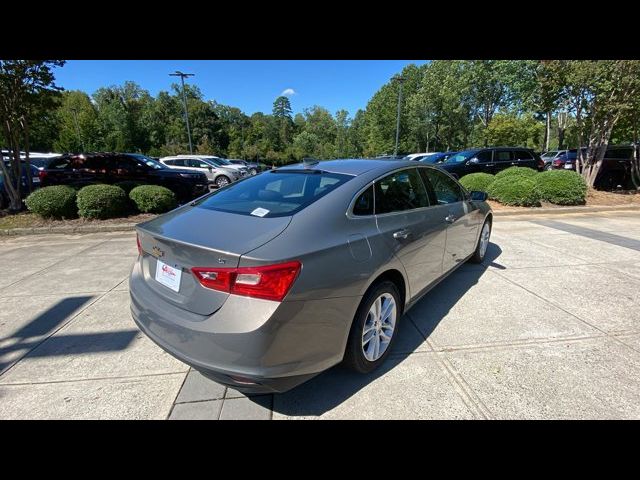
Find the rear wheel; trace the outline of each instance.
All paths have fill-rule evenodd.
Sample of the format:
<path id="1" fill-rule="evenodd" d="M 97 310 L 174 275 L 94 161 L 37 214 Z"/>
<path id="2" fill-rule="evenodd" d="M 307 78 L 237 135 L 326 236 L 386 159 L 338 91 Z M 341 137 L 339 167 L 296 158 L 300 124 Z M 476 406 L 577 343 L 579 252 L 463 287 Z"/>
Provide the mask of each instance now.
<path id="1" fill-rule="evenodd" d="M 489 242 L 491 231 L 491 222 L 488 218 L 484 223 L 482 228 L 476 249 L 473 255 L 470 259 L 470 262 L 475 263 L 481 263 L 484 259 Z"/>
<path id="2" fill-rule="evenodd" d="M 553 165 L 551 164 L 547 164 L 544 168 L 544 170 L 548 171 L 553 170 Z"/>
<path id="3" fill-rule="evenodd" d="M 254 176 L 255 175 L 258 173 L 256 169 L 255 168 L 251 168 L 249 171 L 250 175 Z"/>
<path id="4" fill-rule="evenodd" d="M 369 373 L 381 365 L 390 352 L 392 343 L 397 335 L 399 317 L 401 313 L 401 305 L 398 290 L 394 283 L 390 281 L 382 281 L 369 290 L 360 304 L 352 325 L 344 358 L 344 365 L 348 368 L 359 373 Z"/>
<path id="5" fill-rule="evenodd" d="M 223 175 L 220 175 L 220 176 L 216 178 L 215 183 L 218 188 L 221 188 L 229 184 L 230 182 L 229 178 Z"/>

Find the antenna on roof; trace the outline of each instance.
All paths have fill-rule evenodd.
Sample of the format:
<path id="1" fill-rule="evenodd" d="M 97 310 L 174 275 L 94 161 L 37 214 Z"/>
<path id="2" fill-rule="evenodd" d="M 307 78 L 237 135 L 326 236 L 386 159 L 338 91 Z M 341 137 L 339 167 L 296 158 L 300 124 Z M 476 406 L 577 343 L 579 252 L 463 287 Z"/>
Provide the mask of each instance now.
<path id="1" fill-rule="evenodd" d="M 304 158 L 302 163 L 305 168 L 309 168 L 318 164 L 319 164 L 319 160 L 310 158 Z"/>

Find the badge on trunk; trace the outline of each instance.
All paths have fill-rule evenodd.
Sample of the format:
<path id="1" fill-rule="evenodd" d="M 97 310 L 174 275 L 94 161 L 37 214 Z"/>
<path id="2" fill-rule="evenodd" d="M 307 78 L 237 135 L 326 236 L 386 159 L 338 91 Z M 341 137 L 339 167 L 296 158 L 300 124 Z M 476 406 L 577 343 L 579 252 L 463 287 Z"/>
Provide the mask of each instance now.
<path id="1" fill-rule="evenodd" d="M 160 258 L 164 256 L 164 253 L 159 247 L 155 246 L 152 249 L 152 255 L 157 258 Z"/>

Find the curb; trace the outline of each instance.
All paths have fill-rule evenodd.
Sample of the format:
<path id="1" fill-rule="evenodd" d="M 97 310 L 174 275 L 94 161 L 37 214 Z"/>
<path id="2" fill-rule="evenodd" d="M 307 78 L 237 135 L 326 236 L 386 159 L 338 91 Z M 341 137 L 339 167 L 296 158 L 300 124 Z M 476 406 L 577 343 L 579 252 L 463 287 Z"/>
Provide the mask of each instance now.
<path id="1" fill-rule="evenodd" d="M 554 207 L 550 208 L 546 207 L 531 208 L 527 208 L 515 210 L 511 210 L 493 211 L 494 217 L 510 216 L 547 215 L 578 213 L 612 212 L 636 211 L 640 211 L 640 205 L 620 205 L 618 206 L 599 206 L 587 207 L 583 206 L 565 207 Z"/>
<path id="2" fill-rule="evenodd" d="M 133 231 L 137 223 L 128 223 L 124 224 L 100 225 L 93 226 L 91 225 L 79 226 L 59 226 L 45 227 L 19 228 L 4 230 L 0 230 L 0 237 L 5 236 L 39 235 L 44 234 L 66 234 L 89 233 L 112 232 L 118 232 Z"/>
<path id="3" fill-rule="evenodd" d="M 18 228 L 6 230 L 0 230 L 0 237 L 31 235 L 54 234 L 68 234 L 133 231 L 137 223 L 125 223 L 121 224 L 102 225 L 62 226 L 43 227 L 23 228 Z M 493 211 L 494 217 L 553 215 L 580 213 L 640 211 L 640 205 L 622 205 L 620 206 L 568 207 L 542 208 L 531 208 L 515 210 L 511 210 Z"/>

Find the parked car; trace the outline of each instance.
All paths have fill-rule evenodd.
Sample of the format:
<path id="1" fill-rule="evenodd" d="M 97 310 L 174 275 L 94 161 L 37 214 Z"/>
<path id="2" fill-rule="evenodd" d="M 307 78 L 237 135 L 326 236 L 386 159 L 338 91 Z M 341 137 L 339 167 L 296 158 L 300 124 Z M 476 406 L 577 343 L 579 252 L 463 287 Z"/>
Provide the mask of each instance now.
<path id="1" fill-rule="evenodd" d="M 245 392 L 284 392 L 342 361 L 356 372 L 367 373 L 380 366 L 391 351 L 401 317 L 432 287 L 467 260 L 481 262 L 486 254 L 493 217 L 484 192 L 467 192 L 453 177 L 433 166 L 409 161 L 335 160 L 286 166 L 238 182 L 182 207 L 137 226 L 138 257 L 129 280 L 132 316 L 140 329 L 167 352 L 216 381 Z"/>
<path id="2" fill-rule="evenodd" d="M 633 159 L 634 148 L 631 144 L 626 146 L 609 146 L 606 151 L 604 156 L 602 165 L 594 183 L 594 188 L 607 190 L 619 187 L 624 188 L 632 188 L 631 173 L 631 163 Z M 577 149 L 571 149 L 565 154 L 557 158 L 553 163 L 553 169 L 576 170 Z M 587 149 L 583 147 L 582 149 L 585 154 Z"/>
<path id="3" fill-rule="evenodd" d="M 231 163 L 237 165 L 241 165 L 247 167 L 248 171 L 250 175 L 255 175 L 267 169 L 267 166 L 258 162 L 253 162 L 247 161 L 240 159 L 226 159 Z"/>
<path id="4" fill-rule="evenodd" d="M 544 169 L 544 163 L 531 149 L 516 147 L 489 147 L 462 151 L 452 155 L 437 166 L 455 175 L 459 178 L 471 173 L 482 172 L 493 174 L 512 166 L 528 167 L 540 171 Z"/>
<path id="5" fill-rule="evenodd" d="M 210 155 L 178 155 L 178 157 L 200 158 L 204 158 L 217 166 L 237 170 L 240 174 L 241 178 L 250 174 L 247 167 L 243 165 L 237 165 L 232 163 L 225 159 L 216 156 Z"/>
<path id="6" fill-rule="evenodd" d="M 215 163 L 206 158 L 200 157 L 182 157 L 173 156 L 160 158 L 160 162 L 170 168 L 177 169 L 184 169 L 203 173 L 208 177 L 208 182 L 220 188 L 240 179 L 241 175 L 238 170 L 219 166 Z"/>
<path id="7" fill-rule="evenodd" d="M 544 163 L 545 164 L 544 169 L 549 170 L 553 169 L 553 161 L 565 154 L 568 150 L 556 150 L 550 151 L 544 153 L 540 156 Z"/>
<path id="8" fill-rule="evenodd" d="M 180 201 L 187 201 L 202 195 L 208 191 L 208 180 L 204 173 L 191 171 L 172 169 L 161 163 L 141 154 L 121 153 L 93 153 L 89 154 L 66 155 L 53 160 L 46 169 L 39 171 L 42 186 L 65 184 L 80 186 L 95 183 L 104 183 L 111 184 L 123 181 L 133 181 L 164 186 L 172 190 Z"/>
<path id="9" fill-rule="evenodd" d="M 6 180 L 1 169 L 0 170 L 0 210 L 7 208 L 9 205 L 9 195 L 6 189 L 5 182 Z M 27 197 L 29 193 L 28 186 L 28 182 L 26 162 L 22 162 L 21 191 L 23 199 Z M 30 165 L 32 180 L 32 186 L 34 190 L 40 187 L 39 169 L 34 165 Z M 5 164 L 9 169 L 9 162 L 5 160 Z"/>
<path id="10" fill-rule="evenodd" d="M 447 152 L 441 152 L 433 154 L 427 156 L 422 158 L 418 158 L 417 162 L 418 161 L 425 163 L 432 164 L 439 164 L 445 162 L 449 157 L 458 151 L 449 151 Z"/>

